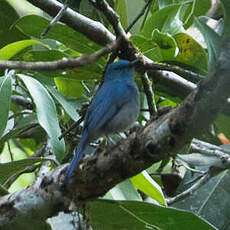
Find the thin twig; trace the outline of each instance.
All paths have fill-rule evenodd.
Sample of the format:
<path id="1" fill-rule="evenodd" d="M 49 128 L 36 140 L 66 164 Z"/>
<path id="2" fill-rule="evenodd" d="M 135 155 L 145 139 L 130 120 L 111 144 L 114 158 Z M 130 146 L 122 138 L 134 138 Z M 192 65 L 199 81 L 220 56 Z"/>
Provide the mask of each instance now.
<path id="1" fill-rule="evenodd" d="M 194 139 L 191 144 L 190 148 L 190 152 L 195 152 L 203 154 L 208 155 L 219 157 L 224 157 L 226 153 L 227 154 L 230 155 L 230 151 L 224 148 L 222 148 L 218 146 L 196 139 Z"/>
<path id="2" fill-rule="evenodd" d="M 54 28 L 54 26 L 60 19 L 64 14 L 66 11 L 68 7 L 68 0 L 66 0 L 61 9 L 56 16 L 52 19 L 50 23 L 46 28 L 41 34 L 41 37 L 44 37 L 53 26 Z"/>
<path id="3" fill-rule="evenodd" d="M 119 17 L 112 7 L 104 0 L 90 0 L 94 7 L 101 11 L 105 16 L 111 25 L 112 25 L 115 32 L 117 39 L 120 35 L 121 36 L 125 37 L 126 35 L 125 31 L 122 26 L 120 22 Z"/>
<path id="4" fill-rule="evenodd" d="M 113 51 L 116 50 L 119 45 L 120 40 L 119 40 L 117 41 L 116 41 L 111 44 L 107 45 L 103 48 L 90 55 L 83 55 L 80 57 L 68 59 L 66 58 L 57 61 L 41 62 L 34 62 L 14 61 L 0 61 L 0 69 L 7 69 L 5 68 L 14 69 L 28 70 L 47 71 L 51 71 L 65 69 L 69 68 L 69 69 L 73 68 L 82 67 L 82 66 L 96 62 L 100 57 L 104 56 Z"/>
<path id="5" fill-rule="evenodd" d="M 59 136 L 58 139 L 60 140 L 65 136 L 71 131 L 80 125 L 80 123 L 84 120 L 84 116 L 83 116 L 79 119 L 77 120 L 79 121 L 77 121 L 70 127 Z"/>
<path id="6" fill-rule="evenodd" d="M 6 143 L 7 143 L 8 150 L 10 155 L 11 161 L 14 161 L 13 157 L 13 153 L 12 153 L 9 141 L 8 139 Z"/>
<path id="7" fill-rule="evenodd" d="M 157 114 L 157 110 L 155 102 L 154 104 L 155 99 L 154 101 L 154 95 L 153 91 L 151 87 L 151 82 L 150 82 L 147 74 L 146 72 L 141 74 L 141 78 L 144 89 L 144 91 L 146 95 L 148 106 L 151 118 L 155 117 Z"/>
<path id="8" fill-rule="evenodd" d="M 193 185 L 188 189 L 172 198 L 168 199 L 166 199 L 168 205 L 170 205 L 178 201 L 183 199 L 191 194 L 199 188 L 204 184 L 208 182 L 211 177 L 210 173 L 208 172 L 203 175 L 203 176 L 198 182 Z"/>
<path id="9" fill-rule="evenodd" d="M 140 18 L 141 17 L 143 16 L 147 8 L 150 4 L 152 1 L 153 0 L 148 0 L 141 11 L 136 17 L 135 19 L 134 17 L 134 19 L 130 24 L 125 31 L 127 34 L 130 30 L 136 23 Z"/>
<path id="10" fill-rule="evenodd" d="M 161 63 L 145 62 L 143 65 L 143 66 L 146 71 L 151 70 L 161 70 L 170 71 L 175 73 L 183 77 L 184 78 L 193 82 L 197 82 L 205 78 L 205 76 L 200 75 L 191 71 L 183 69 L 177 66 L 170 65 Z"/>

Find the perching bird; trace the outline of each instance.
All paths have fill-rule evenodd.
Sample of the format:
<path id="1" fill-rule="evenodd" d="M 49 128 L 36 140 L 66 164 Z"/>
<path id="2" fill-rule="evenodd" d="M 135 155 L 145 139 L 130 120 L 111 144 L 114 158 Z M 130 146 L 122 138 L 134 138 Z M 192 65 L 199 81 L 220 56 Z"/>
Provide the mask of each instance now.
<path id="1" fill-rule="evenodd" d="M 87 145 L 92 141 L 100 137 L 123 131 L 131 126 L 133 122 L 135 122 L 138 116 L 140 108 L 139 93 L 138 89 L 134 81 L 134 72 L 133 63 L 122 59 L 117 62 L 108 65 L 105 74 L 104 82 L 103 84 L 94 97 L 87 110 L 84 122 L 82 136 L 79 144 L 75 150 L 75 154 L 65 175 L 64 184 L 68 181 L 79 162 Z"/>

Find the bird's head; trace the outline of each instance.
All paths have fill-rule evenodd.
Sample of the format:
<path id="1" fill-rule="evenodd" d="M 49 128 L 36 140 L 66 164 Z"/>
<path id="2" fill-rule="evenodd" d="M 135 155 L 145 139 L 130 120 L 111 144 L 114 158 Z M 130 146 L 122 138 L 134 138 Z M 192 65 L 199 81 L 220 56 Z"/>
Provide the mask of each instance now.
<path id="1" fill-rule="evenodd" d="M 136 62 L 136 60 L 132 62 L 131 62 L 127 60 L 120 59 L 119 61 L 113 63 L 108 65 L 106 71 L 105 75 L 105 79 L 123 78 L 129 79 L 133 79 L 134 73 L 134 65 Z"/>

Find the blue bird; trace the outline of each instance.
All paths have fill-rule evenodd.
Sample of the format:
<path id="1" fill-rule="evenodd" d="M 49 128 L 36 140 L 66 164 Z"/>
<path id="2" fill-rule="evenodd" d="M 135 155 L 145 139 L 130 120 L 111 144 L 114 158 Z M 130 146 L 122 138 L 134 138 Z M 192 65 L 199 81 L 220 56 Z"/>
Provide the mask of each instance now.
<path id="1" fill-rule="evenodd" d="M 75 150 L 75 154 L 65 175 L 64 183 L 67 182 L 76 168 L 83 154 L 84 150 L 88 144 L 99 137 L 123 131 L 131 126 L 133 122 L 135 122 L 139 114 L 140 106 L 139 92 L 134 80 L 134 70 L 133 65 L 135 62 L 130 62 L 122 59 L 117 62 L 108 65 L 105 74 L 104 82 L 103 84 L 94 97 L 87 110 L 84 122 L 82 136 L 79 144 Z"/>

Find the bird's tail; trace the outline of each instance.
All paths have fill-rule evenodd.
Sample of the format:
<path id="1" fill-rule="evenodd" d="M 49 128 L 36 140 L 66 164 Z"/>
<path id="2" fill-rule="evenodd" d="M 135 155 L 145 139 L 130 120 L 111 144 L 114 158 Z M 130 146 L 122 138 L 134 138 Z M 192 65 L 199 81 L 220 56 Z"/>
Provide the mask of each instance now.
<path id="1" fill-rule="evenodd" d="M 64 184 L 66 184 L 68 180 L 69 180 L 72 175 L 72 174 L 76 168 L 81 158 L 82 158 L 83 152 L 87 144 L 87 135 L 84 135 L 84 132 L 81 140 L 79 144 L 75 150 L 75 153 L 73 158 L 66 172 L 64 180 Z"/>

